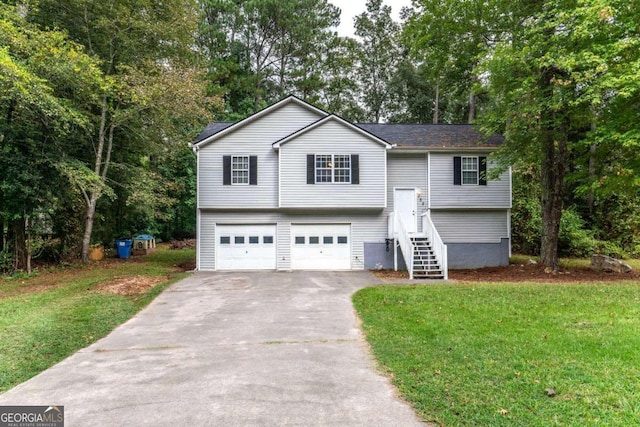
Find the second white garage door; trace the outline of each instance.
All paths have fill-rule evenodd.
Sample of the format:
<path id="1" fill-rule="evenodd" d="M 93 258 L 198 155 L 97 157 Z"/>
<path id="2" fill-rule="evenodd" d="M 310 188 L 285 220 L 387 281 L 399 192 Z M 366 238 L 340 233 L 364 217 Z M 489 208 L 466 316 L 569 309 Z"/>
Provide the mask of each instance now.
<path id="1" fill-rule="evenodd" d="M 217 225 L 216 230 L 216 254 L 218 270 L 249 270 L 276 269 L 276 225 L 268 224 L 266 225 Z"/>
<path id="2" fill-rule="evenodd" d="M 344 270 L 351 269 L 351 241 L 350 224 L 292 224 L 291 229 L 291 269 L 322 270 Z"/>

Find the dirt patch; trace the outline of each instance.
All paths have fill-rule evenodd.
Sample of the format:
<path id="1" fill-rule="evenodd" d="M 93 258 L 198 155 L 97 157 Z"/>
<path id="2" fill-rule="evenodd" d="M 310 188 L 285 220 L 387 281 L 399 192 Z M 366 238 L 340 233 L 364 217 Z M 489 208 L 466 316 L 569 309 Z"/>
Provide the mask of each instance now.
<path id="1" fill-rule="evenodd" d="M 457 270 L 449 270 L 449 279 L 461 282 L 531 282 L 550 283 L 573 282 L 599 282 L 629 280 L 640 280 L 640 271 L 635 270 L 628 274 L 599 272 L 586 268 L 580 268 L 562 269 L 558 272 L 548 273 L 537 264 L 512 264 L 504 267 L 491 267 L 475 269 Z M 380 270 L 373 273 L 383 281 L 391 281 L 408 279 L 407 271 Z"/>
<path id="2" fill-rule="evenodd" d="M 144 293 L 149 289 L 158 284 L 166 281 L 167 279 L 163 277 L 151 276 L 135 276 L 131 277 L 125 277 L 101 284 L 95 287 L 95 291 L 103 293 L 108 293 L 122 295 L 139 295 Z"/>

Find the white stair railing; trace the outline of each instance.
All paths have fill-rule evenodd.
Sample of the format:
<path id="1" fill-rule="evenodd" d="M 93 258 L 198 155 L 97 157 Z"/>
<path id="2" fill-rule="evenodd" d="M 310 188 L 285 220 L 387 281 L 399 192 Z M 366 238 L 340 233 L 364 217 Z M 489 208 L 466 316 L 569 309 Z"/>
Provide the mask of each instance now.
<path id="1" fill-rule="evenodd" d="M 414 257 L 414 246 L 406 229 L 406 227 L 400 215 L 394 215 L 395 219 L 395 226 L 394 230 L 406 264 L 408 269 L 409 275 L 410 280 L 413 279 Z"/>
<path id="2" fill-rule="evenodd" d="M 436 259 L 440 264 L 444 280 L 448 280 L 448 270 L 447 247 L 443 242 L 435 226 L 427 213 L 423 213 L 422 218 L 423 232 L 429 240 Z"/>

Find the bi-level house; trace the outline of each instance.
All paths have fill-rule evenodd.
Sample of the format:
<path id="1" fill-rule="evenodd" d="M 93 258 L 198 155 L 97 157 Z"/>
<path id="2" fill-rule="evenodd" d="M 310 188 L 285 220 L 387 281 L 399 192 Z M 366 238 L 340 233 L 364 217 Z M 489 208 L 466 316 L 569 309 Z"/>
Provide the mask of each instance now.
<path id="1" fill-rule="evenodd" d="M 313 106 L 295 97 L 291 96 L 236 123 L 213 123 L 202 132 L 193 145 L 197 155 L 198 187 L 197 222 L 198 226 L 197 269 L 203 271 L 253 269 L 278 269 L 349 270 L 406 267 L 413 277 L 447 277 L 448 268 L 472 268 L 507 264 L 510 250 L 511 174 L 505 171 L 496 181 L 486 179 L 486 170 L 492 166 L 486 157 L 503 142 L 500 136 L 485 137 L 468 125 L 355 124 Z"/>

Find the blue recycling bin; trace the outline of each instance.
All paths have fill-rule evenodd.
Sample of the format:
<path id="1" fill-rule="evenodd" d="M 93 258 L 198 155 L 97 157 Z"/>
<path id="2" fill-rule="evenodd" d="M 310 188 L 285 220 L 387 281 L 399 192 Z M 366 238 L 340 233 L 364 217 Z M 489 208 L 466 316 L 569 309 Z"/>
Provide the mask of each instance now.
<path id="1" fill-rule="evenodd" d="M 124 259 L 129 258 L 131 254 L 131 250 L 133 245 L 133 241 L 130 239 L 117 239 L 116 241 L 117 251 L 118 257 Z"/>

